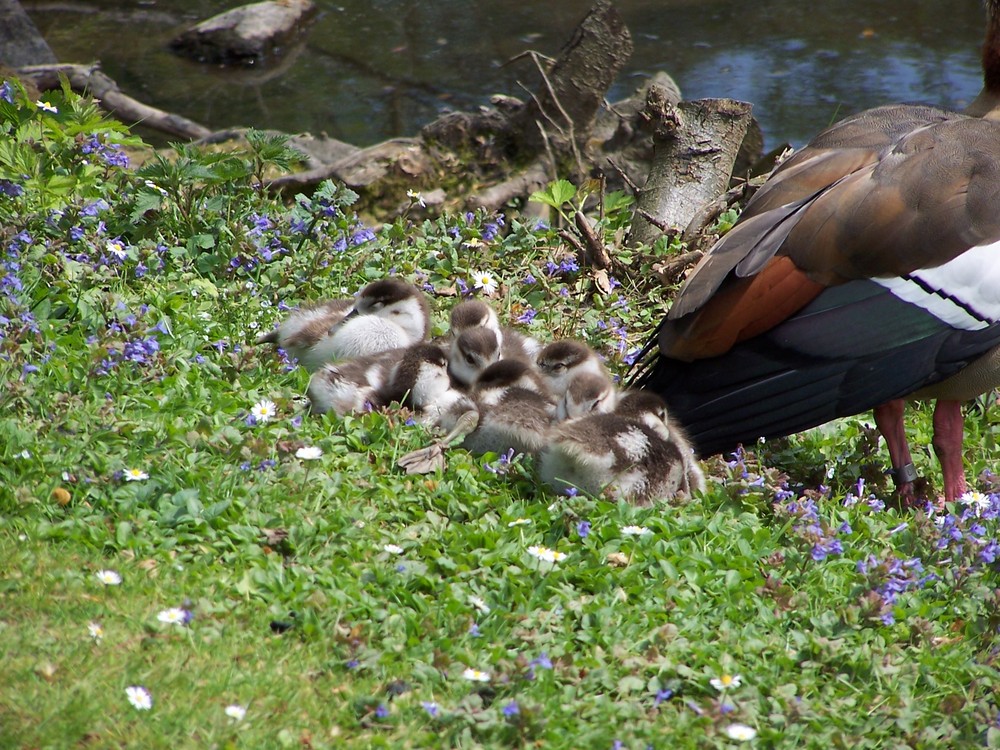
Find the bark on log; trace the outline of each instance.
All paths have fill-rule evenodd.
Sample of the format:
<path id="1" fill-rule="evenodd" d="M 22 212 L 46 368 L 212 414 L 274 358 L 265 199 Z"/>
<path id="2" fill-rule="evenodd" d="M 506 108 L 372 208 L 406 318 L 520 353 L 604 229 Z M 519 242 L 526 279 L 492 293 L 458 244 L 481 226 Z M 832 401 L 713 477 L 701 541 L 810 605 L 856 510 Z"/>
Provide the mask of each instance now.
<path id="1" fill-rule="evenodd" d="M 358 151 L 332 164 L 320 168 L 278 177 L 268 183 L 268 188 L 275 191 L 309 189 L 328 179 L 339 179 L 348 186 L 357 189 L 368 187 L 384 177 L 393 169 L 412 175 L 419 175 L 430 170 L 429 157 L 417 139 L 397 138 Z"/>
<path id="2" fill-rule="evenodd" d="M 35 64 L 52 64 L 57 62 L 57 58 L 17 0 L 0 0 L 0 64 L 13 68 Z"/>
<path id="3" fill-rule="evenodd" d="M 521 134 L 519 148 L 523 155 L 535 155 L 549 146 L 561 154 L 582 152 L 596 116 L 604 101 L 608 89 L 632 54 L 633 46 L 631 35 L 622 18 L 609 0 L 599 0 L 591 9 L 550 69 L 541 71 L 544 84 L 514 121 L 514 131 Z"/>
<path id="4" fill-rule="evenodd" d="M 751 121 L 751 104 L 726 99 L 712 99 L 683 102 L 675 108 L 667 105 L 659 91 L 653 87 L 647 105 L 647 114 L 654 125 L 654 154 L 647 181 L 637 199 L 635 216 L 627 245 L 651 244 L 662 235 L 662 230 L 641 216 L 644 211 L 657 219 L 660 224 L 684 230 L 702 206 L 713 201 L 728 188 L 734 162 Z"/>
<path id="5" fill-rule="evenodd" d="M 178 137 L 192 140 L 206 137 L 213 133 L 210 129 L 185 118 L 142 103 L 122 93 L 113 80 L 98 70 L 97 65 L 89 66 L 70 64 L 55 65 L 34 65 L 17 68 L 18 75 L 31 81 L 42 91 L 60 88 L 60 77 L 65 76 L 73 90 L 79 93 L 87 93 L 99 100 L 104 108 L 115 117 L 128 124 L 141 124 Z"/>
<path id="6" fill-rule="evenodd" d="M 471 208 L 481 208 L 491 211 L 498 210 L 512 200 L 532 193 L 543 188 L 550 178 L 545 166 L 540 162 L 536 162 L 524 170 L 519 172 L 503 182 L 481 191 L 470 198 Z"/>

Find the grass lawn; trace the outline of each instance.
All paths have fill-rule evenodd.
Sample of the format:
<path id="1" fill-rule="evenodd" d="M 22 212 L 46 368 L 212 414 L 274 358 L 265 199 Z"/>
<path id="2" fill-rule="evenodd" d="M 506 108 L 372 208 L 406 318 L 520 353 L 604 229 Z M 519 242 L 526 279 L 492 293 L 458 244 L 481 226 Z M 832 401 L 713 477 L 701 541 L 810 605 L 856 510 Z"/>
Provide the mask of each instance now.
<path id="1" fill-rule="evenodd" d="M 202 153 L 191 148 L 130 168 L 124 153 L 142 144 L 68 91 L 40 106 L 9 83 L 0 88 L 0 547 L 0 748 L 275 748 L 392 747 L 699 748 L 743 745 L 774 748 L 952 748 L 1000 746 L 997 656 L 1000 619 L 996 422 L 983 407 L 967 413 L 967 467 L 981 490 L 942 512 L 893 510 L 866 414 L 743 454 L 705 461 L 709 490 L 695 498 L 637 508 L 596 497 L 557 495 L 537 483 L 531 458 L 449 452 L 447 470 L 415 479 L 395 469 L 395 460 L 430 437 L 402 408 L 348 417 L 309 417 L 303 400 L 308 374 L 254 339 L 300 303 L 350 294 L 391 272 L 426 288 L 432 301 L 435 333 L 444 332 L 450 305 L 465 296 L 483 296 L 472 280 L 485 271 L 500 285 L 490 301 L 506 321 L 541 339 L 585 337 L 620 374 L 668 307 L 669 290 L 647 284 L 649 264 L 669 246 L 626 258 L 636 273 L 602 294 L 552 227 L 484 212 L 421 220 L 417 194 L 407 215 L 374 231 L 354 214 L 354 194 L 331 184 L 284 204 L 256 188 L 261 174 L 293 160 L 280 141 L 253 133 L 244 152 Z M 941 483 L 929 451 L 930 414 L 916 407 L 908 422 L 921 473 Z M 629 219 L 620 201 L 599 227 L 612 244 Z M 564 185 L 547 193 L 561 206 L 582 198 Z"/>

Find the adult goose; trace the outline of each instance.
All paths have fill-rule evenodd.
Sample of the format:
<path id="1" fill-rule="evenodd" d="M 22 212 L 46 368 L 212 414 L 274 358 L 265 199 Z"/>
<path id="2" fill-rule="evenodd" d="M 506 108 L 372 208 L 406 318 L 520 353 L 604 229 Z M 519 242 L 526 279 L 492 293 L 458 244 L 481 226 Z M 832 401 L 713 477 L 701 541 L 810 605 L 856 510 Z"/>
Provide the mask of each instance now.
<path id="1" fill-rule="evenodd" d="M 983 47 L 984 89 L 964 114 L 923 106 L 891 105 L 853 115 L 828 129 L 782 164 L 748 203 L 738 223 L 708 252 L 685 283 L 651 345 L 658 345 L 659 355 L 635 382 L 662 395 L 702 456 L 732 450 L 740 442 L 787 435 L 831 420 L 873 409 L 876 423 L 886 442 L 903 501 L 912 502 L 915 473 L 903 428 L 903 398 L 936 398 L 933 447 L 942 465 L 945 501 L 953 500 L 964 492 L 961 403 L 1000 384 L 1000 12 L 1000 0 L 987 0 L 987 36 Z"/>

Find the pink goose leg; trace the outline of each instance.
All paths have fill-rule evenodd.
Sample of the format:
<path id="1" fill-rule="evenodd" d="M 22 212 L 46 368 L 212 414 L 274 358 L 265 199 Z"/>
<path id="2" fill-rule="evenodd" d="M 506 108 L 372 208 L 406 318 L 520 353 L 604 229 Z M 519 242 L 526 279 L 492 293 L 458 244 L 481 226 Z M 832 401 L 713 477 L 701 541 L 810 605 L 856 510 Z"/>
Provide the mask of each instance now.
<path id="1" fill-rule="evenodd" d="M 905 467 L 912 467 L 912 458 L 906 438 L 903 418 L 905 403 L 904 399 L 896 399 L 876 407 L 873 412 L 877 428 L 885 440 L 890 457 L 893 470 L 897 471 Z M 907 507 L 915 504 L 914 486 L 912 481 L 897 482 L 898 492 L 903 505 Z"/>
<path id="2" fill-rule="evenodd" d="M 933 448 L 940 462 L 943 476 L 945 502 L 953 502 L 967 491 L 963 462 L 963 443 L 964 423 L 960 402 L 951 400 L 937 400 L 933 416 L 934 435 L 933 440 Z"/>

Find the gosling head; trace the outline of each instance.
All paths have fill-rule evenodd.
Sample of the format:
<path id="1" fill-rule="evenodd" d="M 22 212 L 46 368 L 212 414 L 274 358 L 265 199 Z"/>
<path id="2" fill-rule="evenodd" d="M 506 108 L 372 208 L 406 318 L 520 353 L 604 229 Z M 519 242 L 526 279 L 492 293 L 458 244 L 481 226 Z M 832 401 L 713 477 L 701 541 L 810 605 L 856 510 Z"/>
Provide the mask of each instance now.
<path id="1" fill-rule="evenodd" d="M 452 309 L 450 315 L 450 325 L 452 336 L 456 337 L 462 332 L 474 328 L 487 328 L 500 335 L 501 328 L 498 315 L 490 306 L 480 300 L 466 300 L 455 305 Z"/>
<path id="2" fill-rule="evenodd" d="M 448 370 L 454 380 L 459 384 L 466 387 L 470 386 L 487 367 L 500 360 L 501 349 L 497 334 L 491 329 L 480 327 L 473 327 L 462 331 L 451 343 Z"/>
<path id="3" fill-rule="evenodd" d="M 612 381 L 604 375 L 586 371 L 576 373 L 570 380 L 567 390 L 558 403 L 556 415 L 558 420 L 574 419 L 592 414 L 608 413 L 614 410 L 617 402 L 618 394 Z"/>
<path id="4" fill-rule="evenodd" d="M 430 323 L 429 306 L 423 292 L 415 286 L 394 278 L 388 278 L 368 284 L 360 291 L 349 319 L 355 316 L 374 315 L 392 322 L 406 333 L 410 343 L 416 343 L 427 339 Z"/>
<path id="5" fill-rule="evenodd" d="M 419 410 L 428 409 L 453 391 L 448 371 L 448 358 L 438 346 L 428 343 L 422 343 L 411 346 L 404 351 L 398 363 L 393 367 L 385 395 L 385 401 L 399 401 Z"/>
<path id="6" fill-rule="evenodd" d="M 531 366 L 522 360 L 510 359 L 502 359 L 482 371 L 473 386 L 473 392 L 477 400 L 488 405 L 498 403 L 509 390 L 520 389 L 534 393 L 542 397 L 547 401 L 551 401 L 552 397 L 546 382 Z"/>
<path id="7" fill-rule="evenodd" d="M 595 352 L 583 342 L 567 339 L 553 342 L 545 347 L 539 352 L 536 362 L 539 371 L 556 397 L 560 398 L 566 393 L 571 379 L 580 373 L 587 372 L 593 373 L 609 379 L 609 375 Z"/>
<path id="8" fill-rule="evenodd" d="M 616 414 L 631 421 L 640 422 L 646 425 L 665 440 L 672 440 L 671 429 L 672 423 L 669 418 L 667 404 L 660 396 L 652 392 L 644 390 L 627 390 L 621 394 L 615 409 Z"/>

